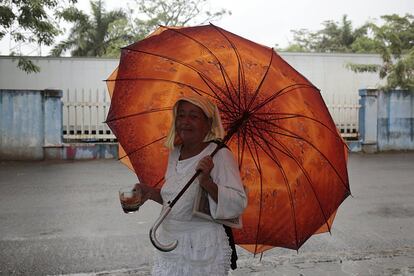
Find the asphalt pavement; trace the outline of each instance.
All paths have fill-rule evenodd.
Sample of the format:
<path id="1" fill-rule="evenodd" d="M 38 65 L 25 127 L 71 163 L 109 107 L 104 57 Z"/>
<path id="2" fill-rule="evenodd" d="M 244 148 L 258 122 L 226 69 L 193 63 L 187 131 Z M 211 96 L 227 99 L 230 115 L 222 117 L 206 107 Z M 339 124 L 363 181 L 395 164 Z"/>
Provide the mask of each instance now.
<path id="1" fill-rule="evenodd" d="M 150 275 L 153 249 L 148 237 L 148 230 L 158 216 L 160 208 L 156 203 L 148 202 L 135 214 L 123 214 L 118 199 L 118 189 L 124 185 L 133 185 L 136 181 L 135 174 L 115 160 L 84 161 L 0 162 L 0 275 Z M 276 248 L 265 252 L 261 260 L 238 247 L 239 267 L 232 275 L 414 275 L 414 152 L 395 152 L 376 154 L 350 154 L 349 173 L 352 196 L 347 199 L 338 210 L 331 234 L 322 234 L 311 237 L 298 251 Z"/>

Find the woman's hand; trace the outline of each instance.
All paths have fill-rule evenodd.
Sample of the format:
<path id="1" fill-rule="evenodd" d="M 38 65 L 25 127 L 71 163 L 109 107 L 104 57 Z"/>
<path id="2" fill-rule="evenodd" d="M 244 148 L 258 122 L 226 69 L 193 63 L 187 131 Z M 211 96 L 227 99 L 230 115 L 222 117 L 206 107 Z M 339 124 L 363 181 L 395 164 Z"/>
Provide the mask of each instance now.
<path id="1" fill-rule="evenodd" d="M 196 170 L 200 170 L 201 172 L 199 176 L 199 181 L 202 182 L 206 181 L 206 180 L 210 179 L 210 174 L 214 166 L 214 164 L 211 156 L 206 156 L 200 160 L 196 168 Z"/>
<path id="2" fill-rule="evenodd" d="M 142 194 L 142 198 L 143 202 L 144 202 L 149 199 L 150 199 L 159 203 L 162 204 L 162 199 L 160 195 L 160 190 L 157 189 L 150 186 L 142 182 L 140 183 L 135 184 L 134 189 L 140 190 Z"/>
<path id="3" fill-rule="evenodd" d="M 218 188 L 216 184 L 215 184 L 210 176 L 210 174 L 214 166 L 214 164 L 211 156 L 206 156 L 200 160 L 196 168 L 196 170 L 200 170 L 201 172 L 198 178 L 201 187 L 204 188 L 213 199 L 213 200 L 217 202 L 218 200 Z"/>

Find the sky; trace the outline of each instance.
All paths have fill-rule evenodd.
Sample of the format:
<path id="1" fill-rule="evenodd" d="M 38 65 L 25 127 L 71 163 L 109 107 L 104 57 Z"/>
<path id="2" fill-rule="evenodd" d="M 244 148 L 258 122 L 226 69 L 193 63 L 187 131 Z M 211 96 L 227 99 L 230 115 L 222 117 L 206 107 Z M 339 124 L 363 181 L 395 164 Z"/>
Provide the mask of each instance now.
<path id="1" fill-rule="evenodd" d="M 223 17 L 221 20 L 212 22 L 216 25 L 234 33 L 261 44 L 271 47 L 277 45 L 280 47 L 286 47 L 292 40 L 292 35 L 291 30 L 296 30 L 304 28 L 311 31 L 315 31 L 323 28 L 322 22 L 327 20 L 340 21 L 345 13 L 353 23 L 353 27 L 358 27 L 369 20 L 380 19 L 381 15 L 397 13 L 395 14 L 404 15 L 408 13 L 414 14 L 414 0 L 343 0 L 339 1 L 335 0 L 287 0 L 283 1 L 273 0 L 209 0 L 208 6 L 213 10 L 223 8 L 231 11 L 232 15 Z M 123 7 L 132 0 L 105 0 L 107 10 Z M 9 41 L 5 38 L 0 44 L 0 55 L 6 55 L 10 46 Z M 78 0 L 78 6 L 82 9 L 86 11 L 90 10 L 89 5 L 89 0 Z M 48 55 L 48 49 L 42 48 L 41 55 Z"/>
<path id="2" fill-rule="evenodd" d="M 359 27 L 368 20 L 375 19 L 379 19 L 381 15 L 395 13 L 401 15 L 408 13 L 414 14 L 414 0 L 344 0 L 340 1 L 336 0 L 287 0 L 283 1 L 273 0 L 252 0 L 248 1 L 242 0 L 214 0 L 213 3 L 222 3 L 222 7 L 232 10 L 232 15 L 224 18 L 216 24 L 235 33 L 257 42 L 271 47 L 277 44 L 282 47 L 287 46 L 292 40 L 292 35 L 291 30 L 297 30 L 303 28 L 313 31 L 319 30 L 323 28 L 322 22 L 329 20 L 340 21 L 345 13 L 353 23 L 353 27 Z"/>

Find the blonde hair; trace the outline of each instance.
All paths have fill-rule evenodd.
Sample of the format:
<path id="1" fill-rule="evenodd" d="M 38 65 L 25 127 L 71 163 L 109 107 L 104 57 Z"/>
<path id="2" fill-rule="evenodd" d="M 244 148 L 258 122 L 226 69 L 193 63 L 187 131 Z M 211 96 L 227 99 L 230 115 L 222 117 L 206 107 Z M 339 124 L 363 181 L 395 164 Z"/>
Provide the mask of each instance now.
<path id="1" fill-rule="evenodd" d="M 223 139 L 225 133 L 217 106 L 205 97 L 193 95 L 194 96 L 187 96 L 179 98 L 176 102 L 173 108 L 173 118 L 172 122 L 165 144 L 166 148 L 173 149 L 177 145 L 182 144 L 176 136 L 175 123 L 177 113 L 178 103 L 181 101 L 186 101 L 191 103 L 201 108 L 204 113 L 211 122 L 211 126 L 210 130 L 205 137 L 203 141 L 205 142 L 218 139 Z"/>

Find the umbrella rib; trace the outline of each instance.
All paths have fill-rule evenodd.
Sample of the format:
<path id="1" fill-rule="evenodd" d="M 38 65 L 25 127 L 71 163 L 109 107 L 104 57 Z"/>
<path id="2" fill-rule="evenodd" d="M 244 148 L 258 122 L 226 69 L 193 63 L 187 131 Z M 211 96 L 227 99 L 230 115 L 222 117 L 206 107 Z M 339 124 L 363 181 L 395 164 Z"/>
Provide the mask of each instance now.
<path id="1" fill-rule="evenodd" d="M 236 121 L 239 115 L 239 113 L 235 111 L 229 111 L 229 113 L 225 113 L 225 112 L 222 113 L 222 109 L 220 107 L 219 110 L 221 114 L 225 114 L 224 113 L 228 116 L 222 118 L 223 127 L 226 129 L 227 129 L 227 126 L 231 126 L 232 124 L 232 122 Z"/>
<path id="2" fill-rule="evenodd" d="M 242 128 L 242 144 L 240 148 L 240 134 L 241 133 L 237 132 L 238 138 L 237 137 L 238 145 L 238 159 L 239 169 L 240 171 L 242 167 L 242 163 L 244 158 L 244 152 L 247 140 L 246 137 L 247 136 L 245 131 Z"/>
<path id="3" fill-rule="evenodd" d="M 257 251 L 257 247 L 259 236 L 259 231 L 261 219 L 262 208 L 263 188 L 263 181 L 262 172 L 260 164 L 259 156 L 258 155 L 256 146 L 254 145 L 256 155 L 254 157 L 254 155 L 250 146 L 249 143 L 246 143 L 248 149 L 255 165 L 255 166 L 259 173 L 260 181 L 260 199 L 259 213 L 257 225 L 256 240 L 255 244 L 255 248 L 254 252 L 256 253 Z M 257 160 L 255 158 L 256 156 Z"/>
<path id="4" fill-rule="evenodd" d="M 257 224 L 257 228 L 255 241 L 255 245 L 254 254 L 256 254 L 257 250 L 258 241 L 259 237 L 259 233 L 261 218 L 262 208 L 263 188 L 263 181 L 259 158 L 257 153 L 257 149 L 256 148 L 256 153 L 257 163 L 249 144 L 250 143 L 247 143 L 247 147 L 250 154 L 252 158 L 256 168 L 257 169 L 259 173 L 260 183 L 260 191 L 259 210 L 259 214 Z M 251 136 L 252 140 L 254 137 L 255 136 Z M 248 131 L 247 126 L 246 129 Z"/>
<path id="5" fill-rule="evenodd" d="M 303 115 L 302 114 L 288 113 L 255 113 L 255 115 L 268 115 L 272 116 L 272 115 L 276 116 L 281 115 L 285 116 L 286 115 L 288 117 L 269 119 L 265 119 L 268 121 L 277 121 L 291 119 L 297 118 L 301 118 L 308 119 L 317 123 L 323 126 L 336 136 L 338 136 L 338 132 L 333 130 L 327 125 L 320 121 L 312 117 Z"/>
<path id="6" fill-rule="evenodd" d="M 223 31 L 218 27 L 210 23 L 211 26 L 218 32 L 229 42 L 232 47 L 232 48 L 235 53 L 238 63 L 238 84 L 239 88 L 238 91 L 239 105 L 241 104 L 240 97 L 241 93 L 240 84 L 240 80 L 242 83 L 243 90 L 244 92 L 248 89 L 246 89 L 245 78 L 244 67 L 241 65 L 243 64 L 242 59 L 239 52 L 237 48 L 227 35 L 225 35 Z M 246 95 L 246 93 L 243 93 L 243 95 Z M 246 103 L 246 98 L 244 100 Z M 240 105 L 239 108 L 240 110 Z"/>
<path id="7" fill-rule="evenodd" d="M 313 181 L 311 181 L 310 177 L 307 172 L 306 170 L 299 162 L 291 153 L 287 147 L 281 142 L 276 139 L 274 140 L 285 149 L 289 154 L 288 156 L 292 158 L 301 170 L 305 176 L 308 181 L 313 193 L 316 200 L 318 204 L 324 218 L 325 223 L 328 228 L 329 233 L 330 231 L 330 226 L 328 222 L 327 216 L 326 216 L 324 211 L 314 189 Z M 319 150 L 314 147 L 327 161 L 331 166 L 333 170 L 337 173 L 338 177 L 341 181 L 342 183 L 342 178 L 340 177 L 335 169 L 330 162 Z M 300 137 L 296 136 L 295 136 L 294 135 L 293 138 L 306 141 L 309 145 L 310 143 Z M 344 183 L 343 183 L 346 190 L 349 192 L 349 190 Z M 268 132 L 268 130 L 264 129 L 263 130 L 263 131 Z M 290 131 L 286 130 L 284 130 L 288 132 Z M 289 137 L 293 137 L 291 136 L 289 136 Z"/>
<path id="8" fill-rule="evenodd" d="M 220 100 L 217 96 L 217 94 L 215 95 L 216 97 L 215 97 L 207 92 L 203 90 L 188 84 L 181 82 L 166 79 L 156 78 L 142 78 L 139 77 L 135 78 L 121 78 L 110 80 L 105 80 L 108 82 L 127 81 L 153 81 L 158 82 L 156 81 L 165 82 L 173 83 L 173 84 L 185 86 L 191 89 L 198 94 L 201 95 L 199 92 L 200 92 L 216 99 L 216 100 Z"/>
<path id="9" fill-rule="evenodd" d="M 283 177 L 286 188 L 287 189 L 290 201 L 289 201 L 292 212 L 292 223 L 294 228 L 296 244 L 297 248 L 299 244 L 298 239 L 298 235 L 296 221 L 296 215 L 295 206 L 294 204 L 292 192 L 289 185 L 286 173 L 281 163 L 277 157 L 277 154 L 273 151 L 272 147 L 286 155 L 290 157 L 292 157 L 290 155 L 271 143 L 265 139 L 265 138 L 262 133 L 258 128 L 254 127 L 257 131 L 258 135 L 265 144 L 270 152 L 272 154 L 268 153 L 258 142 L 259 145 L 267 156 L 276 163 L 280 170 Z M 275 138 L 271 136 L 271 138 L 277 142 L 278 142 Z"/>
<path id="10" fill-rule="evenodd" d="M 202 75 L 199 75 L 202 80 L 210 89 L 216 96 L 229 113 L 233 113 L 226 104 L 218 95 L 210 85 L 207 81 Z M 224 93 L 232 104 L 232 107 L 235 108 L 234 104 L 235 104 L 231 98 Z"/>
<path id="11" fill-rule="evenodd" d="M 233 123 L 239 119 L 239 113 L 233 112 L 229 113 L 227 113 L 228 118 L 224 117 L 222 118 L 222 122 L 224 127 L 227 133 L 228 132 L 229 132 L 231 127 L 233 127 Z M 220 111 L 221 113 L 221 110 Z"/>
<path id="12" fill-rule="evenodd" d="M 162 108 L 154 109 L 151 110 L 140 112 L 135 113 L 126 115 L 120 117 L 116 117 L 112 119 L 107 120 L 103 123 L 107 123 L 107 124 L 112 122 L 121 120 L 126 119 L 132 117 L 138 116 L 145 115 L 153 113 L 168 111 L 172 110 L 172 108 L 170 107 L 166 107 Z"/>
<path id="13" fill-rule="evenodd" d="M 156 78 L 141 78 L 137 77 L 139 78 L 122 78 L 111 80 L 106 80 L 109 81 L 114 81 L 112 82 L 121 81 L 132 81 L 136 80 L 138 81 L 142 80 L 143 81 L 156 81 L 173 83 L 173 84 L 186 86 L 197 94 L 199 95 L 204 94 L 213 98 L 222 104 L 222 105 L 227 107 L 223 101 L 208 83 L 202 78 L 203 80 L 210 89 L 212 91 L 213 95 L 203 90 L 188 84 L 181 82 L 166 79 Z M 228 108 L 226 109 L 230 112 L 231 112 Z"/>
<path id="14" fill-rule="evenodd" d="M 251 110 L 250 109 L 252 105 L 256 99 L 260 89 L 262 86 L 266 77 L 267 77 L 270 67 L 273 61 L 274 51 L 272 47 L 271 50 L 272 54 L 271 54 L 269 63 L 267 67 L 266 71 L 263 76 L 253 96 L 248 105 L 247 110 Z"/>
<path id="15" fill-rule="evenodd" d="M 255 126 L 252 126 L 250 127 L 256 129 L 254 130 L 261 134 L 262 135 L 255 135 L 250 129 L 250 136 L 258 136 L 266 145 L 266 146 L 270 148 L 270 146 L 271 146 L 276 149 L 285 154 L 285 155 L 289 155 L 289 153 L 283 151 L 279 148 L 278 148 L 273 144 L 266 140 L 262 133 L 259 131 L 265 131 L 265 130 L 259 127 Z M 257 142 L 264 152 L 271 157 L 260 144 L 261 143 L 258 143 L 258 140 L 253 138 L 255 141 L 256 142 Z M 270 135 L 269 135 L 272 139 L 276 141 L 275 138 Z"/>
<path id="16" fill-rule="evenodd" d="M 255 126 L 256 129 L 260 129 L 261 130 L 266 131 L 271 134 L 275 134 L 280 135 L 285 137 L 294 138 L 298 138 L 297 136 L 291 135 L 284 133 L 272 130 L 268 130 L 264 128 L 258 127 L 260 126 Z"/>
<path id="17" fill-rule="evenodd" d="M 311 88 L 318 89 L 314 86 L 309 84 L 301 83 L 297 83 L 285 87 L 275 92 L 270 96 L 252 109 L 252 112 L 255 112 L 275 99 L 282 95 L 286 94 L 286 93 L 294 91 L 299 88 Z"/>
<path id="18" fill-rule="evenodd" d="M 182 30 L 170 28 L 166 26 L 163 26 L 169 30 L 179 34 L 186 37 L 191 40 L 192 40 L 207 50 L 214 58 L 218 63 L 220 68 L 221 74 L 225 83 L 227 90 L 230 91 L 227 81 L 227 78 L 229 82 L 233 90 L 235 90 L 235 88 L 227 72 L 222 64 L 216 55 L 205 45 L 196 39 L 182 32 L 180 31 Z M 215 27 L 214 24 L 213 27 Z"/>
<path id="19" fill-rule="evenodd" d="M 207 80 L 214 85 L 216 89 L 221 91 L 221 88 L 212 80 L 206 75 L 204 74 L 196 68 L 192 66 L 191 65 L 178 60 L 171 57 L 166 56 L 141 50 L 133 49 L 129 48 L 125 47 L 127 48 L 122 48 L 129 51 L 136 52 L 152 56 L 163 58 L 182 65 L 190 69 L 198 74 L 202 79 L 206 79 Z M 212 92 L 216 94 L 214 90 L 212 88 Z M 222 94 L 226 95 L 228 99 L 228 95 L 225 93 Z M 210 85 L 209 88 L 211 89 Z M 229 99 L 230 101 L 232 100 L 230 99 Z"/>
<path id="20" fill-rule="evenodd" d="M 264 122 L 289 133 L 292 135 L 290 135 L 276 132 L 270 130 L 262 129 L 263 130 L 271 132 L 275 134 L 277 134 L 296 139 L 305 141 L 308 144 L 318 152 L 327 162 L 331 167 L 338 177 L 346 190 L 350 192 L 348 187 L 346 186 L 345 182 L 339 174 L 335 167 L 333 165 L 330 161 L 317 147 L 307 140 L 295 133 L 287 129 L 268 121 L 260 120 L 259 118 L 255 118 L 262 122 Z M 260 126 L 256 126 L 257 129 Z M 341 143 L 343 143 L 342 140 Z"/>
<path id="21" fill-rule="evenodd" d="M 322 207 L 321 203 L 315 191 L 313 182 L 308 174 L 306 170 L 294 156 L 292 156 L 292 158 L 301 170 L 305 176 L 311 188 L 315 198 L 318 204 L 320 210 L 323 216 L 325 224 L 327 225 L 329 233 L 331 230 L 331 228 L 328 222 L 329 219 L 325 213 L 325 212 Z M 277 142 L 284 148 L 284 149 L 290 153 L 290 150 L 280 141 Z"/>
<path id="22" fill-rule="evenodd" d="M 288 154 L 287 154 L 283 151 L 281 151 L 278 147 L 274 147 L 279 150 L 283 153 L 285 154 L 292 159 L 296 163 L 303 173 L 308 181 L 309 184 L 311 188 L 315 198 L 317 202 L 324 219 L 324 221 L 328 228 L 329 233 L 330 231 L 330 225 L 328 224 L 328 220 L 322 207 L 318 197 L 317 196 L 313 186 L 313 182 L 305 169 L 284 144 L 275 138 L 270 135 L 268 135 L 272 137 L 275 142 L 276 142 L 288 152 Z M 299 241 L 297 240 L 297 236 L 296 237 L 296 242 L 297 248 L 299 245 Z M 296 230 L 296 226 L 295 225 L 295 230 Z M 296 232 L 296 236 L 297 234 L 297 232 Z M 303 244 L 304 240 L 302 243 Z"/>
<path id="23" fill-rule="evenodd" d="M 126 157 L 136 153 L 137 152 L 145 148 L 166 138 L 166 136 L 164 136 L 162 137 L 152 141 L 151 142 L 140 147 L 128 153 L 127 153 L 123 156 L 117 159 L 120 160 Z"/>
<path id="24" fill-rule="evenodd" d="M 273 140 L 277 141 L 274 137 L 270 135 L 270 133 L 274 134 L 278 134 L 283 135 L 283 133 L 281 133 L 274 131 L 267 131 L 266 130 L 266 129 L 260 127 L 256 125 L 254 125 L 250 127 L 254 128 L 257 132 L 264 131 L 268 132 L 267 133 Z M 271 145 L 276 148 L 276 146 L 270 143 L 262 136 L 260 137 L 263 141 L 263 142 L 269 145 Z M 280 148 L 277 148 L 278 150 L 282 152 L 286 155 L 288 155 L 288 153 L 287 152 L 283 152 Z M 252 131 L 251 134 L 251 136 L 253 136 L 255 135 Z M 293 138 L 295 137 L 293 136 L 289 136 Z"/>

